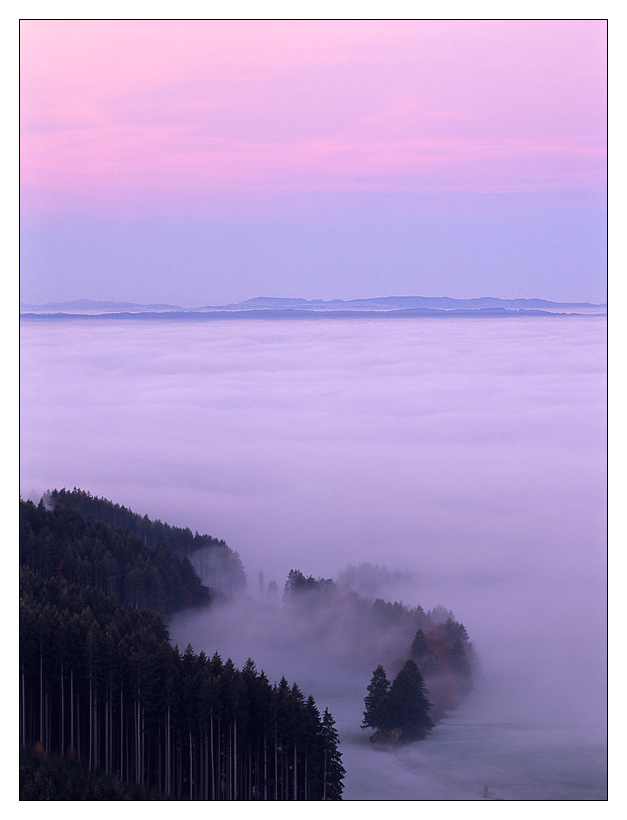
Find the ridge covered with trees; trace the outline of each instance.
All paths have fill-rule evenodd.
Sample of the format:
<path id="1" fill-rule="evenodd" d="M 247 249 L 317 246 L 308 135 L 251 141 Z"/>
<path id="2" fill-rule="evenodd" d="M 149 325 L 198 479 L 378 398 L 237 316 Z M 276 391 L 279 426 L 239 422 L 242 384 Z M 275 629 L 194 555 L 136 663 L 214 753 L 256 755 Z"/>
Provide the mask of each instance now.
<path id="1" fill-rule="evenodd" d="M 166 544 L 173 553 L 189 560 L 204 585 L 208 585 L 219 598 L 229 597 L 246 589 L 246 576 L 238 553 L 230 549 L 224 540 L 206 534 L 192 533 L 191 529 L 172 526 L 159 520 L 153 521 L 146 515 L 142 516 L 124 506 L 75 488 L 71 491 L 64 489 L 47 492 L 50 505 L 55 509 L 61 507 L 77 511 L 86 520 L 92 517 L 94 521 L 136 535 L 147 548 L 155 549 L 161 544 Z"/>
<path id="2" fill-rule="evenodd" d="M 174 553 L 164 541 L 160 541 L 153 547 L 148 547 L 140 537 L 119 527 L 96 521 L 90 516 L 86 521 L 78 511 L 61 503 L 55 504 L 53 509 L 47 509 L 43 501 L 36 505 L 31 501 L 20 501 L 19 531 L 20 565 L 28 568 L 43 578 L 63 578 L 69 583 L 99 591 L 116 602 L 136 608 L 149 608 L 166 616 L 188 607 L 201 606 L 210 602 L 212 597 L 209 588 L 203 585 L 188 558 Z"/>
<path id="3" fill-rule="evenodd" d="M 154 792 L 174 799 L 207 800 L 341 800 L 343 773 L 335 721 L 327 709 L 321 715 L 312 696 L 305 698 L 296 682 L 290 686 L 285 677 L 273 685 L 250 657 L 241 670 L 216 652 L 211 658 L 188 647 L 182 654 L 172 645 L 161 615 L 187 606 L 207 604 L 213 596 L 196 575 L 188 557 L 175 554 L 162 539 L 153 548 L 137 534 L 84 515 L 57 499 L 53 509 L 20 501 L 20 701 L 21 787 L 23 799 L 150 799 Z M 134 567 L 139 568 L 144 580 L 143 600 L 132 582 Z"/>

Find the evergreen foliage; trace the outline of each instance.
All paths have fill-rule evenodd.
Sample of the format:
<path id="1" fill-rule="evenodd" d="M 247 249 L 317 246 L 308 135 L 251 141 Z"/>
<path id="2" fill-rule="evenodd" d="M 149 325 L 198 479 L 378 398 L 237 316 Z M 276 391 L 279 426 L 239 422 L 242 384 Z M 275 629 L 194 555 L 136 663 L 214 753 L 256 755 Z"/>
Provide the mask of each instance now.
<path id="1" fill-rule="evenodd" d="M 421 739 L 435 726 L 429 714 L 431 705 L 427 697 L 427 693 L 422 676 L 414 659 L 409 659 L 403 666 L 391 685 L 382 666 L 378 666 L 374 672 L 364 701 L 365 707 L 362 728 L 375 728 L 374 740 L 382 737 L 405 742 Z"/>
<path id="2" fill-rule="evenodd" d="M 411 657 L 418 662 L 423 658 L 427 651 L 427 644 L 425 634 L 422 629 L 419 628 L 414 637 L 410 650 Z"/>
<path id="3" fill-rule="evenodd" d="M 136 608 L 150 608 L 166 616 L 190 606 L 202 606 L 211 601 L 210 590 L 202 584 L 187 557 L 175 554 L 162 540 L 153 548 L 146 546 L 140 537 L 120 528 L 97 522 L 92 518 L 85 521 L 77 510 L 58 504 L 50 511 L 41 502 L 36 506 L 33 502 L 20 500 L 20 564 L 44 578 L 63 578 L 71 583 L 99 591 L 121 604 L 127 604 Z"/>
<path id="4" fill-rule="evenodd" d="M 388 679 L 383 666 L 379 665 L 375 671 L 367 690 L 367 694 L 364 701 L 365 708 L 362 728 L 371 728 L 385 732 L 392 728 L 392 724 L 389 706 L 390 681 Z"/>
<path id="5" fill-rule="evenodd" d="M 422 739 L 435 725 L 429 715 L 431 705 L 428 699 L 424 681 L 417 665 L 413 659 L 408 659 L 400 670 L 391 685 L 389 695 L 389 719 L 393 726 L 401 728 L 403 741 L 411 741 Z"/>
<path id="6" fill-rule="evenodd" d="M 183 653 L 171 645 L 163 617 L 187 607 L 207 604 L 213 596 L 228 597 L 247 583 L 239 557 L 222 541 L 156 522 L 76 489 L 51 492 L 49 506 L 20 500 L 20 744 L 31 751 L 24 759 L 24 799 L 151 799 L 149 790 L 173 799 L 256 800 L 341 800 L 344 773 L 335 723 L 327 709 L 321 717 L 314 700 L 284 678 L 272 685 L 250 657 L 240 671 L 216 652 L 210 658 L 188 646 Z M 284 585 L 284 611 L 290 619 L 306 617 L 306 641 L 337 635 L 338 622 L 351 651 L 377 650 L 376 662 L 393 660 L 398 673 L 391 684 L 381 662 L 368 686 L 362 728 L 371 727 L 377 735 L 408 742 L 425 737 L 436 721 L 471 691 L 476 658 L 465 627 L 440 605 L 427 612 L 421 607 L 364 598 L 351 590 L 292 568 Z M 64 775 L 68 786 L 83 797 L 32 796 L 58 794 Z M 276 596 L 276 583 L 269 581 L 266 595 Z M 211 581 L 211 591 L 202 583 L 197 571 Z"/>
<path id="7" fill-rule="evenodd" d="M 322 739 L 324 751 L 323 800 L 342 800 L 342 783 L 345 773 L 341 760 L 341 755 L 337 748 L 339 743 L 338 734 L 335 728 L 335 721 L 329 711 L 325 708 L 322 724 Z"/>
<path id="8" fill-rule="evenodd" d="M 189 560 L 204 584 L 210 587 L 218 595 L 228 597 L 246 588 L 246 578 L 241 560 L 237 552 L 230 549 L 225 541 L 206 534 L 193 533 L 189 528 L 181 528 L 157 521 L 150 520 L 147 515 L 142 516 L 121 505 L 92 495 L 75 487 L 71 492 L 65 489 L 51 491 L 47 495 L 53 508 L 63 507 L 78 512 L 86 522 L 90 517 L 95 521 L 134 534 L 150 549 L 155 549 L 161 544 L 165 544 L 174 553 Z"/>
<path id="9" fill-rule="evenodd" d="M 211 659 L 188 646 L 182 654 L 170 644 L 165 625 L 156 612 L 119 605 L 99 591 L 70 584 L 60 577 L 44 579 L 23 567 L 20 579 L 20 743 L 27 748 L 40 747 L 42 760 L 55 755 L 67 755 L 91 772 L 102 770 L 125 786 L 148 788 L 175 799 L 205 800 L 324 799 L 325 794 L 341 796 L 343 771 L 338 763 L 337 737 L 329 737 L 328 721 L 321 719 L 312 698 L 306 701 L 296 683 L 290 687 L 285 679 L 273 686 L 249 658 L 241 671 L 215 653 Z M 120 797 L 36 797 L 39 782 L 53 775 L 35 775 L 30 766 L 24 773 L 25 799 L 127 799 Z M 86 794 L 96 793 L 88 783 Z"/>
<path id="10" fill-rule="evenodd" d="M 153 790 L 137 785 L 125 785 L 114 775 L 105 774 L 103 770 L 89 771 L 85 762 L 79 762 L 70 757 L 58 755 L 47 755 L 38 744 L 35 748 L 20 747 L 19 782 L 19 801 L 68 801 L 83 800 L 104 801 L 165 800 L 172 799 Z"/>
<path id="11" fill-rule="evenodd" d="M 343 770 L 330 715 L 321 718 L 311 695 L 306 701 L 299 687 L 284 680 L 272 686 L 250 657 L 240 672 L 229 658 L 224 662 L 217 652 L 210 658 L 188 646 L 182 654 L 170 644 L 167 628 L 159 614 L 209 602 L 209 590 L 202 585 L 187 556 L 174 553 L 163 539 L 151 546 L 148 539 L 118 527 L 134 515 L 115 504 L 115 522 L 98 521 L 65 504 L 68 494 L 60 492 L 51 510 L 44 503 L 20 502 L 20 691 L 21 799 L 98 800 L 151 799 L 236 800 L 316 800 L 341 798 Z M 73 497 L 103 517 L 114 505 L 75 490 Z M 218 544 L 226 575 L 238 567 L 223 542 Z M 197 552 L 206 551 L 207 544 L 199 544 Z"/>

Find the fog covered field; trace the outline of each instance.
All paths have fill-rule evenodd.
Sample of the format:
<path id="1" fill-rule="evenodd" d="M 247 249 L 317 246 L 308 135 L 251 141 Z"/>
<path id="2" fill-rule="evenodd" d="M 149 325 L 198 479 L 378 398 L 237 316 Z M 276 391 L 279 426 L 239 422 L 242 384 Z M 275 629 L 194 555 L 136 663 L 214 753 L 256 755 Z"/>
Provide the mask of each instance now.
<path id="1" fill-rule="evenodd" d="M 481 798 L 487 783 L 489 798 L 602 798 L 604 794 L 606 556 L 606 405 L 605 318 L 590 316 L 494 319 L 350 320 L 275 322 L 234 320 L 197 322 L 88 320 L 21 324 L 21 494 L 37 500 L 46 489 L 77 486 L 154 518 L 222 538 L 241 555 L 252 599 L 259 596 L 258 572 L 282 588 L 290 568 L 334 580 L 346 565 L 368 562 L 407 572 L 403 581 L 380 594 L 428 609 L 441 603 L 465 624 L 482 663 L 482 675 L 464 708 L 435 729 L 428 740 L 391 753 L 373 750 L 359 724 L 367 680 L 341 664 L 317 666 L 314 654 L 268 643 L 264 627 L 245 613 L 179 615 L 171 624 L 172 640 L 232 658 L 238 666 L 251 655 L 260 669 L 295 680 L 337 717 L 347 773 L 345 796 L 352 799 Z"/>

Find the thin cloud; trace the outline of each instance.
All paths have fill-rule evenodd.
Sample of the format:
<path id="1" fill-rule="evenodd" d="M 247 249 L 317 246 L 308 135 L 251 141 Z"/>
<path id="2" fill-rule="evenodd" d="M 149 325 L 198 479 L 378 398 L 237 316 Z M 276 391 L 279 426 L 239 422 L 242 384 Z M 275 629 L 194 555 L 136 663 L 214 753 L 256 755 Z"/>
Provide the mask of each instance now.
<path id="1" fill-rule="evenodd" d="M 605 144 L 603 21 L 208 21 L 23 21 L 22 26 L 22 176 L 24 213 L 54 208 L 106 208 L 110 201 L 147 209 L 199 207 L 198 193 L 205 190 L 242 197 L 265 192 L 524 191 L 603 189 Z"/>

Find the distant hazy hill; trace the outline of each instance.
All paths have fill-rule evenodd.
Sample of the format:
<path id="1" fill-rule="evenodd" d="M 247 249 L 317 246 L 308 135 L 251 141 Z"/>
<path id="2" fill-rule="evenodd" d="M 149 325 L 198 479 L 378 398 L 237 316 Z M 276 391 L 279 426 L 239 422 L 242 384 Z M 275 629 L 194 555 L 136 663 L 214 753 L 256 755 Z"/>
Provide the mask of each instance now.
<path id="1" fill-rule="evenodd" d="M 86 316 L 100 314 L 141 317 L 149 314 L 181 319 L 197 317 L 202 314 L 207 318 L 292 318 L 331 315 L 335 317 L 366 316 L 442 316 L 446 315 L 465 316 L 469 315 L 498 316 L 511 314 L 541 315 L 551 313 L 589 313 L 604 314 L 607 308 L 605 304 L 553 302 L 540 299 L 502 299 L 491 297 L 456 299 L 448 297 L 392 296 L 387 297 L 347 300 L 308 300 L 301 298 L 258 297 L 237 303 L 186 308 L 174 305 L 95 301 L 86 299 L 66 302 L 51 302 L 38 305 L 20 303 L 20 310 L 24 317 L 39 315 L 55 316 Z"/>
<path id="2" fill-rule="evenodd" d="M 156 311 L 180 311 L 185 309 L 179 306 L 163 304 L 142 304 L 126 302 L 104 301 L 97 301 L 85 299 L 71 301 L 59 302 L 49 302 L 41 304 L 32 304 L 20 303 L 20 311 L 47 312 L 91 312 Z"/>
<path id="3" fill-rule="evenodd" d="M 317 310 L 396 310 L 409 309 L 462 310 L 479 310 L 499 308 L 512 309 L 537 309 L 553 311 L 567 309 L 601 309 L 607 306 L 588 303 L 577 303 L 555 302 L 539 299 L 502 299 L 491 297 L 485 297 L 469 299 L 456 299 L 448 297 L 390 296 L 384 297 L 350 300 L 346 301 L 337 299 L 327 301 L 292 298 L 259 297 L 238 303 L 219 306 L 204 306 L 196 310 L 253 310 L 266 309 L 279 310 L 284 309 Z"/>

